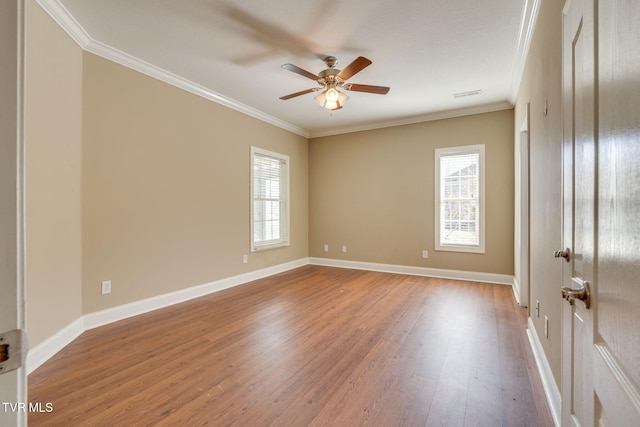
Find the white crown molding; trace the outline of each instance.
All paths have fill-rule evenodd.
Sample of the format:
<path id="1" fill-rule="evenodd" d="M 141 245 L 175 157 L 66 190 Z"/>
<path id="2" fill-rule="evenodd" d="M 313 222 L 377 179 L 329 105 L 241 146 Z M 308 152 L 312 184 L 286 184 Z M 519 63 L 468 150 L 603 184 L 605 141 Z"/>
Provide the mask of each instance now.
<path id="1" fill-rule="evenodd" d="M 518 44 L 514 66 L 511 87 L 511 94 L 509 101 L 513 104 L 515 104 L 518 94 L 532 38 L 534 32 L 540 5 L 542 0 L 526 0 L 523 12 L 518 40 Z"/>
<path id="2" fill-rule="evenodd" d="M 561 411 L 561 394 L 554 379 L 552 370 L 546 357 L 541 343 L 531 317 L 528 320 L 527 334 L 535 361 L 540 374 L 543 387 L 554 423 L 556 427 L 560 427 L 562 418 Z"/>
<path id="3" fill-rule="evenodd" d="M 420 123 L 479 114 L 505 110 L 512 109 L 514 105 L 507 101 L 501 101 L 493 103 L 476 106 L 437 112 L 395 120 L 384 122 L 379 122 L 351 127 L 339 128 L 323 131 L 311 132 L 310 138 L 315 138 L 355 132 L 365 131 L 404 125 Z"/>
<path id="4" fill-rule="evenodd" d="M 57 0 L 35 0 L 67 34 L 83 49 L 88 45 L 91 40 L 90 36 L 84 29 L 73 17 L 63 5 Z"/>
<path id="5" fill-rule="evenodd" d="M 464 116 L 504 110 L 512 108 L 516 95 L 512 96 L 513 100 L 494 103 L 479 106 L 432 113 L 395 120 L 315 132 L 304 129 L 220 94 L 126 53 L 93 39 L 58 0 L 35 0 L 72 39 L 84 50 L 182 89 L 257 119 L 306 138 L 312 138 L 405 125 Z M 526 21 L 530 23 L 522 28 L 527 30 L 526 44 L 519 51 L 523 57 L 522 62 L 523 68 L 534 22 Z M 528 0 L 527 5 L 535 3 L 537 15 L 537 7 L 541 0 Z M 535 14 L 525 13 L 523 20 L 530 16 L 535 22 Z M 523 70 L 519 70 L 518 85 Z M 515 92 L 517 94 L 517 86 Z"/>
<path id="6" fill-rule="evenodd" d="M 188 80 L 147 62 L 93 39 L 58 0 L 35 0 L 72 39 L 84 50 L 174 86 L 222 105 L 247 115 L 309 139 L 310 133 L 306 130 L 227 97 Z"/>
<path id="7" fill-rule="evenodd" d="M 309 138 L 310 133 L 306 130 L 267 114 L 247 105 L 243 104 L 170 72 L 119 50 L 98 41 L 92 40 L 84 47 L 86 51 L 147 75 L 154 78 L 179 88 L 217 103 L 257 119 L 304 137 Z"/>

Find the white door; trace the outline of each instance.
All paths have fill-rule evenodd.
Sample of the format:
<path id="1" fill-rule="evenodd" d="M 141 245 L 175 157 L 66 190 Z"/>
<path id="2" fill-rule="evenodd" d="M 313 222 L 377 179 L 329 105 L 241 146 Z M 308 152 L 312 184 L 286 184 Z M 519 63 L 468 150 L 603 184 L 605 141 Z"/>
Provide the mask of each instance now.
<path id="1" fill-rule="evenodd" d="M 568 0 L 565 7 L 563 25 L 563 112 L 564 116 L 563 167 L 563 240 L 565 249 L 555 254 L 564 260 L 563 275 L 563 295 L 569 298 L 562 308 L 562 426 L 594 426 L 594 408 L 592 371 L 593 315 L 595 308 L 595 296 L 590 294 L 590 301 L 584 301 L 572 294 L 564 295 L 564 289 L 583 289 L 584 294 L 595 290 L 595 196 L 595 137 L 594 26 L 592 0 Z"/>
<path id="2" fill-rule="evenodd" d="M 0 1 L 0 216 L 0 425 L 10 427 L 16 425 L 26 425 L 26 406 L 18 406 L 26 404 L 26 380 L 24 368 L 14 369 L 16 359 L 20 360 L 20 330 L 24 329 L 22 304 L 24 300 L 22 283 L 23 279 L 22 244 L 23 215 L 21 205 L 22 182 L 21 178 L 22 162 L 22 89 L 22 19 L 23 1 Z"/>
<path id="3" fill-rule="evenodd" d="M 563 154 L 563 238 L 565 249 L 556 253 L 563 263 L 563 295 L 567 301 L 563 303 L 562 372 L 562 426 L 600 426 L 631 427 L 640 425 L 640 229 L 638 222 L 640 207 L 640 95 L 639 87 L 640 59 L 637 48 L 640 37 L 640 10 L 636 0 L 567 0 L 563 20 L 563 97 L 564 131 Z"/>

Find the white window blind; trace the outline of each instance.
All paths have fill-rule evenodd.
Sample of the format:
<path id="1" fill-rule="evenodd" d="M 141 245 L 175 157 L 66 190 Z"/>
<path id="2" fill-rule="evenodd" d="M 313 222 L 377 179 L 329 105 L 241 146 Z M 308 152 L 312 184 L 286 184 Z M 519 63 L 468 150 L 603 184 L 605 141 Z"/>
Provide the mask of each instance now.
<path id="1" fill-rule="evenodd" d="M 484 145 L 440 149 L 436 150 L 436 249 L 472 252 L 484 252 L 484 180 L 483 176 L 484 168 Z"/>
<path id="2" fill-rule="evenodd" d="M 251 217 L 252 251 L 289 245 L 289 187 L 288 183 L 289 177 L 289 157 L 287 156 L 252 147 L 251 152 L 252 174 L 252 204 Z"/>

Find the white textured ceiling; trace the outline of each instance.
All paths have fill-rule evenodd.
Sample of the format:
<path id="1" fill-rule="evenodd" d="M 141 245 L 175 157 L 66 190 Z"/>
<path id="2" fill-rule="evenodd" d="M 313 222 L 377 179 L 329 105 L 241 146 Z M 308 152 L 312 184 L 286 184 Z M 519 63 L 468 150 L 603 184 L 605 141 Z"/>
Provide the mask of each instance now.
<path id="1" fill-rule="evenodd" d="M 532 14 L 530 0 L 234 0 L 38 0 L 50 11 L 68 15 L 64 19 L 80 29 L 85 47 L 109 57 L 122 54 L 123 63 L 141 61 L 169 75 L 212 94 L 211 99 L 221 98 L 228 105 L 237 106 L 258 117 L 293 128 L 298 133 L 315 136 L 422 120 L 452 110 L 464 112 L 505 108 L 515 95 Z M 360 55 L 374 62 L 348 81 L 352 83 L 391 86 L 387 95 L 353 92 L 342 110 L 332 112 L 315 105 L 312 93 L 282 102 L 280 96 L 318 86 L 313 81 L 280 68 L 283 63 L 292 63 L 315 74 L 326 68 L 321 59 L 329 54 L 338 57 L 338 70 Z M 478 95 L 454 98 L 454 93 L 482 90 Z"/>

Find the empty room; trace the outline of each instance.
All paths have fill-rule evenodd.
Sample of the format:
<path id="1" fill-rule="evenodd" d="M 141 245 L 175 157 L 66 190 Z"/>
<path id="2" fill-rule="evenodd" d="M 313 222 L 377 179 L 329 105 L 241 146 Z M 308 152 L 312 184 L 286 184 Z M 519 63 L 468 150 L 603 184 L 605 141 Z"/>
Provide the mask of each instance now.
<path id="1" fill-rule="evenodd" d="M 0 426 L 69 426 L 623 426 L 640 426 L 640 285 L 640 231 L 636 218 L 640 203 L 640 110 L 638 41 L 640 10 L 633 0 L 503 0 L 299 1 L 14 0 L 1 3 L 2 211 L 2 294 L 0 310 Z"/>

